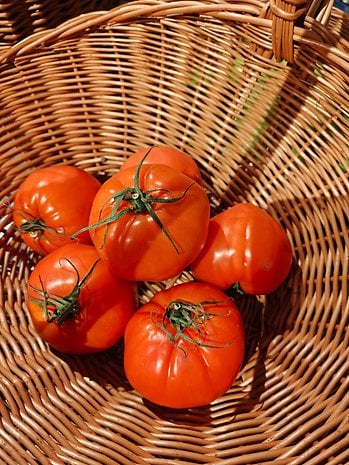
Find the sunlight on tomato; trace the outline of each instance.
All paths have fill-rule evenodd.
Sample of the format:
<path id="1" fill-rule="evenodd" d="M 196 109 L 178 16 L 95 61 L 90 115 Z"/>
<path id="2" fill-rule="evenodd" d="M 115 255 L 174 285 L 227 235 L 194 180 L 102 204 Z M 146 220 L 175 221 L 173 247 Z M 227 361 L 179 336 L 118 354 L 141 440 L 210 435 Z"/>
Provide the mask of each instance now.
<path id="1" fill-rule="evenodd" d="M 126 326 L 124 342 L 125 343 L 124 364 L 126 375 L 130 383 L 139 394 L 153 403 L 172 408 L 189 408 L 208 404 L 224 394 L 234 382 L 242 365 L 245 347 L 243 323 L 241 316 L 234 302 L 223 292 L 209 284 L 191 282 L 180 284 L 159 292 L 147 303 L 140 307 L 131 318 Z"/>
<path id="2" fill-rule="evenodd" d="M 278 221 L 261 208 L 248 203 L 240 203 L 211 218 L 210 222 L 207 240 L 204 247 L 191 266 L 193 276 L 199 281 L 210 283 L 224 290 L 236 284 L 246 293 L 255 295 L 271 293 L 279 287 L 286 278 L 290 270 L 292 262 L 292 247 L 285 231 Z"/>
<path id="3" fill-rule="evenodd" d="M 45 255 L 61 246 L 73 242 L 92 243 L 88 232 L 84 232 L 72 240 L 70 236 L 88 224 L 91 205 L 101 183 L 92 175 L 78 167 L 60 164 L 50 166 L 36 169 L 30 173 L 20 186 L 15 197 L 13 215 L 14 223 L 20 232 L 23 240 L 30 248 L 41 255 Z"/>
<path id="4" fill-rule="evenodd" d="M 98 191 L 92 205 L 89 228 L 93 242 L 102 259 L 107 262 L 113 272 L 125 279 L 136 281 L 159 281 L 168 279 L 183 271 L 196 257 L 204 245 L 207 235 L 210 212 L 209 200 L 204 189 L 191 179 L 166 165 L 145 164 L 119 171 L 105 182 Z"/>
<path id="5" fill-rule="evenodd" d="M 201 173 L 199 168 L 194 159 L 188 154 L 174 147 L 163 145 L 158 146 L 153 146 L 145 147 L 134 153 L 128 157 L 120 168 L 121 170 L 138 165 L 142 158 L 147 154 L 143 164 L 163 164 L 171 167 L 191 178 L 196 182 L 201 185 L 203 184 Z"/>
<path id="6" fill-rule="evenodd" d="M 123 335 L 126 324 L 136 308 L 137 302 L 136 287 L 134 283 L 124 281 L 112 275 L 105 263 L 101 261 L 94 247 L 90 245 L 76 243 L 64 246 L 52 252 L 41 259 L 34 268 L 29 278 L 27 288 L 27 304 L 34 327 L 42 339 L 60 352 L 75 354 L 98 352 L 109 348 L 120 340 Z"/>

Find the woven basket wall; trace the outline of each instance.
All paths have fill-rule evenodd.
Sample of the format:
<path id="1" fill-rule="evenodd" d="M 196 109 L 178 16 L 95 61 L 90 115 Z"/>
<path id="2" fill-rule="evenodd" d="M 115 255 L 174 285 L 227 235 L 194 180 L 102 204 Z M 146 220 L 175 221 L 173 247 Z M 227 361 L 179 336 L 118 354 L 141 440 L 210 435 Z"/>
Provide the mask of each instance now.
<path id="1" fill-rule="evenodd" d="M 57 0 L 53 1 L 45 0 L 8 0 L 0 4 L 0 47 L 10 45 L 24 38 L 33 33 L 50 28 L 55 27 L 64 21 L 74 17 L 78 15 L 97 10 L 110 9 L 121 3 L 119 0 Z"/>
<path id="2" fill-rule="evenodd" d="M 344 465 L 349 463 L 349 348 L 348 249 L 349 175 L 348 50 L 346 40 L 307 17 L 304 27 L 292 23 L 300 6 L 293 3 L 278 3 L 272 14 L 260 17 L 261 3 L 252 0 L 237 4 L 218 2 L 134 2 L 106 13 L 95 12 L 80 16 L 53 29 L 33 35 L 0 54 L 0 195 L 1 201 L 0 272 L 0 463 L 8 465 L 117 465 L 187 465 L 191 464 L 240 465 Z M 105 352 L 85 357 L 62 355 L 51 350 L 35 333 L 25 305 L 25 283 L 37 257 L 24 247 L 12 223 L 11 205 L 19 184 L 33 168 L 60 162 L 74 164 L 103 177 L 114 173 L 128 154 L 147 144 L 169 144 L 190 153 L 200 165 L 214 213 L 239 201 L 249 201 L 266 209 L 283 223 L 294 248 L 294 267 L 281 289 L 266 297 L 241 297 L 239 304 L 245 323 L 247 341 L 246 356 L 240 375 L 228 393 L 207 407 L 175 412 L 148 404 L 130 388 L 123 373 L 121 344 Z M 166 283 L 146 285 L 140 295 L 142 303 Z M 185 272 L 178 281 L 192 279 Z"/>

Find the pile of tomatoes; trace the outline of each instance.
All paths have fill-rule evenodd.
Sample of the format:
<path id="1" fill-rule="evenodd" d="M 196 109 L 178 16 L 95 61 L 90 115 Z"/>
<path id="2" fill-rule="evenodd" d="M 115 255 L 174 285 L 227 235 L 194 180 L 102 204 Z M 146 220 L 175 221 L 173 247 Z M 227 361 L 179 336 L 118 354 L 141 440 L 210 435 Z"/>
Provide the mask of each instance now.
<path id="1" fill-rule="evenodd" d="M 250 294 L 267 294 L 278 288 L 288 275 L 292 260 L 292 248 L 287 236 L 280 224 L 265 211 L 249 203 L 238 203 L 213 217 L 198 165 L 191 156 L 171 147 L 146 147 L 131 155 L 115 174 L 102 183 L 89 173 L 75 166 L 59 164 L 34 170 L 21 184 L 15 196 L 13 215 L 14 222 L 25 244 L 39 254 L 40 258 L 32 271 L 27 284 L 27 304 L 36 332 L 57 351 L 74 354 L 90 353 L 106 350 L 123 339 L 125 373 L 131 385 L 145 398 L 159 405 L 175 408 L 188 408 L 207 404 L 225 393 L 233 383 L 242 365 L 245 347 L 243 322 L 238 308 L 225 290 L 237 285 L 244 292 Z M 193 279 L 189 282 L 173 285 L 158 292 L 145 304 L 140 305 L 137 297 L 139 283 L 172 280 L 188 269 Z"/>

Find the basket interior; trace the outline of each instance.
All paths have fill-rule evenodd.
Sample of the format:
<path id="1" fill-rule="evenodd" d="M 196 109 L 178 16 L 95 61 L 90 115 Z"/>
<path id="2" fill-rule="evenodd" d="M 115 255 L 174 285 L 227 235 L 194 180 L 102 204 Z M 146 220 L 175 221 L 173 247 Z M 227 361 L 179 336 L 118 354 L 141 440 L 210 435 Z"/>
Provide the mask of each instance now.
<path id="1" fill-rule="evenodd" d="M 293 66 L 264 57 L 261 48 L 269 52 L 269 32 L 238 22 L 226 22 L 208 17 L 183 17 L 139 20 L 130 24 L 109 24 L 37 47 L 0 68 L 1 250 L 0 325 L 0 435 L 2 439 L 0 461 L 7 464 L 167 464 L 214 463 L 218 465 L 247 464 L 346 464 L 348 459 L 348 337 L 348 219 L 349 125 L 347 76 L 330 58 L 305 45 L 297 48 Z M 294 249 L 294 265 L 286 282 L 274 294 L 264 297 L 242 296 L 238 301 L 246 326 L 247 350 L 242 372 L 227 394 L 206 407 L 174 412 L 148 403 L 129 387 L 122 369 L 122 344 L 100 354 L 81 357 L 58 354 L 43 343 L 32 328 L 25 304 L 25 283 L 37 257 L 24 246 L 12 223 L 11 205 L 18 185 L 36 167 L 60 162 L 77 165 L 104 179 L 118 169 L 124 158 L 145 145 L 168 144 L 190 153 L 200 165 L 214 214 L 239 201 L 249 201 L 266 209 L 284 225 Z M 141 286 L 139 295 L 143 303 L 166 282 Z M 179 281 L 191 279 L 190 273 L 183 273 Z"/>

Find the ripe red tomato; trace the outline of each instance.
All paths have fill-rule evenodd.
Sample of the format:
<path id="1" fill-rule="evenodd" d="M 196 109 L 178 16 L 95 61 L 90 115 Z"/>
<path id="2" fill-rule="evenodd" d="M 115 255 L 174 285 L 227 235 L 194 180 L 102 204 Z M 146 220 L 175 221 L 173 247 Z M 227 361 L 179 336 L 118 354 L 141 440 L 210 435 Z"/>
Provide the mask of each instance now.
<path id="1" fill-rule="evenodd" d="M 204 247 L 191 266 L 192 272 L 195 279 L 213 284 L 222 289 L 227 289 L 232 285 L 238 283 L 241 289 L 246 293 L 255 295 L 260 294 L 267 294 L 277 289 L 286 278 L 290 270 L 292 262 L 292 248 L 286 233 L 278 221 L 261 208 L 248 203 L 240 203 L 213 217 L 210 221 L 208 236 Z"/>
<path id="2" fill-rule="evenodd" d="M 44 255 L 65 244 L 72 242 L 71 235 L 88 224 L 89 215 L 93 199 L 100 186 L 100 182 L 93 176 L 80 168 L 73 166 L 60 164 L 47 167 L 39 168 L 31 172 L 18 189 L 14 201 L 13 221 L 20 232 L 23 240 L 27 245 L 38 253 Z M 74 240 L 83 243 L 92 243 L 88 232 L 84 232 Z"/>
<path id="3" fill-rule="evenodd" d="M 142 166 L 132 167 L 118 172 L 106 181 L 99 190 L 92 205 L 90 220 L 91 237 L 96 248 L 102 257 L 109 265 L 114 273 L 126 279 L 136 281 L 159 281 L 168 279 L 183 271 L 196 257 L 205 243 L 208 227 L 210 212 L 209 200 L 203 188 L 191 179 L 168 166 L 147 164 Z"/>
<path id="4" fill-rule="evenodd" d="M 111 274 L 106 264 L 102 262 L 98 254 L 92 245 L 73 243 L 61 247 L 42 258 L 34 268 L 29 278 L 27 288 L 27 304 L 34 327 L 43 340 L 59 351 L 74 354 L 92 353 L 104 350 L 115 344 L 123 335 L 126 324 L 133 313 L 137 305 L 135 284 L 120 279 Z"/>
<path id="5" fill-rule="evenodd" d="M 194 159 L 188 154 L 173 147 L 163 145 L 159 146 L 144 147 L 128 157 L 120 168 L 121 170 L 138 165 L 145 155 L 148 154 L 144 160 L 144 164 L 164 164 L 173 168 L 189 177 L 201 185 L 203 184 L 201 173 L 199 168 Z"/>
<path id="6" fill-rule="evenodd" d="M 145 398 L 156 404 L 173 408 L 189 408 L 208 404 L 225 393 L 235 381 L 243 361 L 245 344 L 242 318 L 235 304 L 223 292 L 208 284 L 190 282 L 177 285 L 157 293 L 150 301 L 139 308 L 129 321 L 126 327 L 124 341 L 124 366 L 126 375 L 131 385 Z"/>

